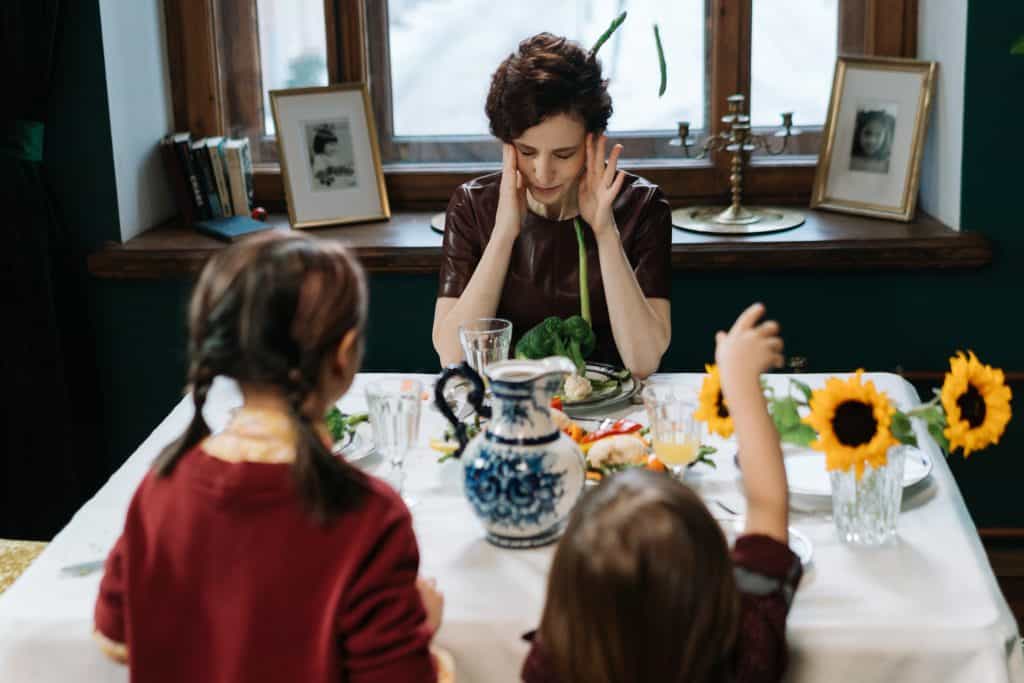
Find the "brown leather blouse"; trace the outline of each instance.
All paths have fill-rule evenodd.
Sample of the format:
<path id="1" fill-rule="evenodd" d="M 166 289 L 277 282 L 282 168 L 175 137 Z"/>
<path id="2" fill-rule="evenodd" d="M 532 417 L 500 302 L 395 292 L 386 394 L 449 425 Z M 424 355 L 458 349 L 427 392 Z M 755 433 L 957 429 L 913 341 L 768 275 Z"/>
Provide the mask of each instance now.
<path id="1" fill-rule="evenodd" d="M 496 316 L 513 321 L 513 344 L 521 335 L 548 316 L 568 317 L 580 312 L 578 247 L 572 219 L 558 221 L 527 211 L 520 233 L 513 246 L 510 262 Z M 649 298 L 670 298 L 671 210 L 663 193 L 656 185 L 627 172 L 623 187 L 612 207 L 625 252 L 645 296 Z M 459 297 L 467 286 L 493 230 L 497 209 L 501 176 L 499 172 L 468 181 L 456 190 L 448 205 L 438 292 L 438 297 Z M 587 253 L 592 322 L 597 338 L 597 348 L 589 359 L 622 365 L 612 336 L 596 243 L 592 230 L 584 223 L 584 237 Z"/>

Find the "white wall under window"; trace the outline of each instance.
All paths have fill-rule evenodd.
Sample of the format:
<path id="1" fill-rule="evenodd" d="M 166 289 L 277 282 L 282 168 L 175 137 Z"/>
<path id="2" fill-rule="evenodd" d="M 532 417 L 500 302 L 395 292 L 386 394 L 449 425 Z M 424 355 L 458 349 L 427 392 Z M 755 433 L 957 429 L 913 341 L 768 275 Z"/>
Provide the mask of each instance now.
<path id="1" fill-rule="evenodd" d="M 160 138 L 171 130 L 173 119 L 162 0 L 99 0 L 113 154 L 121 240 L 127 240 L 176 213 L 169 182 L 165 175 L 158 146 Z"/>
<path id="2" fill-rule="evenodd" d="M 918 12 L 918 59 L 939 62 L 931 119 L 922 162 L 919 209 L 932 215 L 948 226 L 959 230 L 961 226 L 961 187 L 964 110 L 964 84 L 967 14 L 967 3 L 963 0 L 920 0 Z"/>

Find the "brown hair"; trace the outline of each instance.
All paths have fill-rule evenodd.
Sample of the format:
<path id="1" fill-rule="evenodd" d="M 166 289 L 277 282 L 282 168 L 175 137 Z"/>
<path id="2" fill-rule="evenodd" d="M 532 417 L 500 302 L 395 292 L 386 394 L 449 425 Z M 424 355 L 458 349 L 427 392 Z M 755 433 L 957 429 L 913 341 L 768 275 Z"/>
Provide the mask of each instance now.
<path id="1" fill-rule="evenodd" d="M 724 535 L 695 492 L 663 474 L 634 469 L 613 476 L 585 495 L 575 509 L 554 557 L 539 635 L 558 680 L 592 683 L 625 683 L 631 681 L 671 681 L 697 683 L 729 680 L 739 620 L 739 598 Z"/>
<path id="2" fill-rule="evenodd" d="M 342 512 L 359 497 L 363 479 L 354 468 L 332 455 L 315 432 L 312 420 L 301 408 L 309 396 L 317 391 L 327 361 L 335 354 L 339 343 L 350 330 L 364 330 L 367 304 L 365 277 L 357 261 L 340 243 L 274 231 L 224 249 L 205 265 L 191 299 L 189 314 L 189 378 L 196 412 L 183 435 L 164 450 L 152 465 L 160 477 L 169 475 L 180 457 L 211 433 L 201 412 L 214 377 L 221 375 L 240 381 L 276 386 L 286 395 L 298 435 L 293 472 L 300 497 L 314 515 L 324 523 Z"/>
<path id="3" fill-rule="evenodd" d="M 604 132 L 612 112 L 612 103 L 607 91 L 607 81 L 602 78 L 600 62 L 577 43 L 549 33 L 541 33 L 520 42 L 517 52 L 509 55 L 494 72 L 485 107 L 492 134 L 505 142 L 510 142 L 550 116 L 563 113 L 579 118 L 588 132 Z"/>

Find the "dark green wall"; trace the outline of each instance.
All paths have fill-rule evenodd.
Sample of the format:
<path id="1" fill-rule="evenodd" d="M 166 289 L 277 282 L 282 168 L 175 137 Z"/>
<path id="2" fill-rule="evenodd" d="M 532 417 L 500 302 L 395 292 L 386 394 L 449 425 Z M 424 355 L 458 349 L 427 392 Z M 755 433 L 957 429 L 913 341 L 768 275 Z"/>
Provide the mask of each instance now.
<path id="1" fill-rule="evenodd" d="M 1024 100 L 1024 58 L 1011 58 L 1007 51 L 1013 37 L 1024 29 L 1024 6 L 1007 11 L 1005 3 L 970 3 L 967 55 L 962 223 L 965 229 L 981 231 L 995 244 L 995 263 L 981 271 L 944 273 L 871 273 L 867 274 L 783 273 L 676 274 L 673 286 L 673 343 L 662 367 L 666 370 L 699 370 L 712 356 L 712 334 L 754 298 L 764 301 L 783 325 L 788 352 L 808 357 L 811 371 L 866 369 L 944 370 L 947 357 L 958 348 L 973 348 L 986 362 L 1024 372 L 1020 323 L 1024 253 L 1016 198 L 1023 178 L 1012 139 Z M 184 371 L 184 307 L 189 284 L 177 281 L 157 282 L 95 281 L 90 289 L 101 384 L 107 466 L 111 469 L 126 458 L 177 401 Z M 371 277 L 371 320 L 366 368 L 376 370 L 432 371 L 437 367 L 430 340 L 436 278 L 432 276 L 378 275 Z M 966 461 L 953 461 L 953 467 L 978 526 L 1024 526 L 1024 515 L 1013 504 L 1024 469 L 1018 454 L 1024 450 L 1024 416 L 1018 416 L 1001 445 Z M 78 155 L 75 173 L 96 172 L 101 189 L 112 187 L 112 163 Z M 106 114 L 106 101 L 84 108 L 68 104 L 67 115 L 99 123 Z M 77 216 L 85 239 L 106 238 L 93 219 L 81 213 Z M 98 35 L 98 12 L 95 21 L 79 28 L 91 44 Z M 114 219 L 103 225 L 116 226 L 116 209 L 103 200 L 101 209 Z M 1024 399 L 1024 384 L 1013 388 Z"/>

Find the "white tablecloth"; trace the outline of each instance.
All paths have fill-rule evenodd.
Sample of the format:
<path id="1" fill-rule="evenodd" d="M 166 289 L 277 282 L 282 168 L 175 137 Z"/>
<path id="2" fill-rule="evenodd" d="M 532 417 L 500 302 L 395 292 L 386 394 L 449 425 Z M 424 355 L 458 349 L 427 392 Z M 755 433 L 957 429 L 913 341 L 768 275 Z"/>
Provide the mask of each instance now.
<path id="1" fill-rule="evenodd" d="M 814 556 L 797 593 L 787 625 L 791 655 L 788 681 L 949 681 L 978 682 L 1024 681 L 1024 666 L 1015 622 L 1002 596 L 959 491 L 940 452 L 926 438 L 921 441 L 936 463 L 929 482 L 903 503 L 897 544 L 877 549 L 854 549 L 838 542 L 826 512 L 794 513 L 790 522 L 814 543 Z M 460 683 L 516 681 L 527 648 L 519 636 L 536 625 L 542 608 L 552 548 L 522 551 L 499 549 L 488 544 L 460 491 L 460 465 L 453 461 L 440 465 L 424 444 L 443 431 L 443 420 L 435 410 L 424 409 L 421 444 L 408 458 L 408 491 L 420 501 L 412 510 L 421 552 L 421 573 L 437 577 L 446 597 L 446 612 L 436 641 L 454 655 Z M 56 538 L 22 577 L 0 599 L 0 680 L 7 682 L 127 681 L 127 671 L 103 657 L 90 639 L 92 612 L 100 576 L 61 578 L 60 567 L 103 557 L 119 534 L 130 497 L 160 448 L 180 433 L 191 417 L 191 401 L 184 399 Z M 732 456 L 736 448 L 726 441 L 715 456 L 718 469 L 697 468 L 687 478 L 703 494 L 743 511 Z M 239 397 L 230 383 L 218 383 L 211 394 L 208 415 L 212 425 L 222 424 Z M 874 374 L 869 376 L 903 408 L 919 402 L 911 386 L 894 375 Z M 364 410 L 361 385 L 375 375 L 362 375 L 342 403 L 344 411 Z M 698 384 L 698 375 L 663 375 L 656 379 Z M 643 418 L 642 408 L 629 405 L 614 415 Z M 383 466 L 377 455 L 364 462 L 371 471 Z M 822 384 L 824 376 L 803 376 L 813 387 Z"/>

